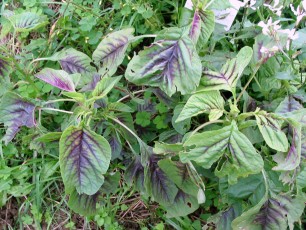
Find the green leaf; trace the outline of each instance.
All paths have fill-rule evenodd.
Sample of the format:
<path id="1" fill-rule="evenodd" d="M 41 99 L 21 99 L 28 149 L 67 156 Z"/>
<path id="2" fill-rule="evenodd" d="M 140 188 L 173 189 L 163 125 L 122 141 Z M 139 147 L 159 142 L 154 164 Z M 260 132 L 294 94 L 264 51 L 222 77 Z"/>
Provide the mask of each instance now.
<path id="1" fill-rule="evenodd" d="M 111 72 L 108 74 L 112 75 L 115 72 L 117 68 L 122 62 L 125 56 L 125 53 L 127 49 L 131 39 L 133 38 L 134 29 L 132 28 L 129 28 L 125 29 L 108 34 L 100 43 L 94 52 L 92 57 L 95 63 L 98 64 L 103 63 L 103 67 L 108 69 Z"/>
<path id="2" fill-rule="evenodd" d="M 223 154 L 225 149 L 227 148 L 230 136 L 231 136 L 232 128 L 231 126 L 227 126 L 219 130 L 209 131 L 193 135 L 184 143 L 184 147 L 191 146 L 189 152 L 183 152 L 180 154 L 180 158 L 183 163 L 189 162 L 187 160 L 192 160 L 196 162 L 203 167 L 207 169 L 211 167 L 213 163 L 217 161 Z"/>
<path id="3" fill-rule="evenodd" d="M 222 116 L 223 115 L 224 105 L 224 101 L 219 91 L 206 91 L 208 92 L 203 92 L 197 93 L 193 95 L 189 98 L 182 111 L 176 120 L 176 122 L 179 122 L 194 116 L 196 116 L 200 114 L 205 113 L 209 114 L 210 121 L 211 120 L 216 120 Z"/>
<path id="4" fill-rule="evenodd" d="M 183 94 L 192 93 L 198 85 L 201 77 L 202 66 L 192 41 L 184 30 L 177 28 L 168 28 L 170 29 L 163 30 L 152 45 L 144 50 L 139 52 L 139 54 L 134 56 L 128 65 L 125 76 L 128 81 L 138 85 L 146 85 L 160 87 L 167 95 L 172 96 L 177 90 Z"/>
<path id="5" fill-rule="evenodd" d="M 184 192 L 195 197 L 197 196 L 199 188 L 193 181 L 189 172 L 191 169 L 188 168 L 187 164 L 184 164 L 180 162 L 176 162 L 172 161 L 169 159 L 163 159 L 158 162 L 158 165 L 161 169 L 176 185 L 176 186 Z"/>
<path id="6" fill-rule="evenodd" d="M 223 154 L 225 149 L 228 149 L 232 157 L 231 163 L 227 160 L 220 171 L 216 171 L 216 174 L 221 177 L 229 174 L 229 180 L 232 183 L 237 182 L 237 177 L 245 177 L 251 174 L 255 174 L 261 171 L 263 167 L 263 160 L 246 136 L 239 131 L 235 122 L 232 122 L 232 124 L 221 129 L 217 130 L 200 133 L 190 137 L 183 145 L 190 148 L 189 152 L 184 152 L 179 155 L 182 162 L 186 162 L 189 160 L 193 160 L 204 168 L 210 168 L 212 164 L 218 160 Z"/>
<path id="7" fill-rule="evenodd" d="M 149 125 L 150 123 L 151 117 L 150 113 L 149 113 L 145 111 L 141 111 L 143 112 L 138 112 L 136 115 L 136 121 L 135 119 L 136 124 L 141 125 L 143 127 L 145 127 Z"/>
<path id="8" fill-rule="evenodd" d="M 106 96 L 114 87 L 120 80 L 122 77 L 123 76 L 111 77 L 105 76 L 99 81 L 94 90 L 92 93 L 93 96 L 98 98 L 99 99 L 100 99 Z"/>
<path id="9" fill-rule="evenodd" d="M 59 140 L 61 138 L 62 132 L 51 132 L 47 133 L 43 135 L 39 136 L 41 137 L 36 138 L 36 140 L 44 143 L 47 143 Z"/>
<path id="10" fill-rule="evenodd" d="M 12 23 L 12 24 L 16 32 L 25 32 L 33 30 L 43 26 L 47 24 L 48 23 L 46 15 L 42 16 L 32 12 L 23 12 L 23 13 L 15 15 L 6 18 Z"/>
<path id="11" fill-rule="evenodd" d="M 226 62 L 226 63 L 222 68 L 220 72 L 204 71 L 204 76 L 201 80 L 201 85 L 197 91 L 204 91 L 219 90 L 221 89 L 231 91 L 235 88 L 238 80 L 249 63 L 252 57 L 253 52 L 251 48 L 245 45 L 239 52 L 236 57 Z"/>
<path id="12" fill-rule="evenodd" d="M 105 174 L 109 166 L 111 157 L 111 148 L 108 142 L 101 136 L 85 127 L 79 127 L 71 126 L 64 131 L 60 140 L 60 157 L 59 155 L 61 172 L 66 192 L 70 193 L 75 189 L 80 194 L 84 193 L 88 195 L 92 195 L 96 193 L 104 182 L 103 174 Z"/>
<path id="13" fill-rule="evenodd" d="M 283 133 L 281 129 L 282 121 L 273 117 L 273 115 L 265 113 L 257 114 L 255 115 L 258 127 L 265 141 L 269 147 L 278 151 L 285 152 L 288 150 L 288 141 L 286 136 L 285 133 Z"/>
<path id="14" fill-rule="evenodd" d="M 99 191 L 96 193 L 92 195 L 80 194 L 75 190 L 73 190 L 73 191 L 70 195 L 68 203 L 69 208 L 73 210 L 75 212 L 81 215 L 86 216 L 92 216 L 98 213 L 99 210 L 97 209 L 96 205 L 98 201 L 98 199 L 101 194 Z"/>
<path id="15" fill-rule="evenodd" d="M 183 109 L 184 105 L 180 104 L 178 104 L 175 108 L 173 112 L 173 114 L 171 122 L 174 129 L 179 133 L 183 135 L 184 134 L 189 130 L 191 125 L 190 123 L 191 119 L 190 117 L 183 120 L 184 121 L 176 122 L 176 121 L 181 113 L 181 112 Z"/>

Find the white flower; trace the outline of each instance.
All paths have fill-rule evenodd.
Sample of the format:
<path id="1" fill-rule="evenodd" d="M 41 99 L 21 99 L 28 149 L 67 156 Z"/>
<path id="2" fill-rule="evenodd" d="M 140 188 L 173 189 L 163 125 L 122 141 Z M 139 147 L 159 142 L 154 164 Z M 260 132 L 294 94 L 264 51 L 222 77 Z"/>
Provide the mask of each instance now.
<path id="1" fill-rule="evenodd" d="M 293 40 L 295 40 L 299 37 L 297 33 L 294 33 L 297 31 L 294 29 L 289 30 L 291 29 L 283 29 L 285 30 L 280 30 L 277 32 L 283 33 L 288 35 L 288 39 Z"/>
<path id="2" fill-rule="evenodd" d="M 273 36 L 281 27 L 282 26 L 278 25 L 280 21 L 278 20 L 274 22 L 272 22 L 272 18 L 270 17 L 267 23 L 266 23 L 262 21 L 261 20 L 258 24 L 258 26 L 262 27 L 262 30 L 263 34 L 271 36 Z"/>
<path id="3" fill-rule="evenodd" d="M 271 47 L 272 48 L 267 48 L 263 46 L 262 46 L 260 50 L 260 51 L 262 54 L 266 54 L 268 57 L 272 57 L 275 53 L 279 51 L 279 47 L 275 46 Z"/>
<path id="4" fill-rule="evenodd" d="M 296 24 L 298 25 L 302 19 L 306 16 L 306 0 L 303 0 L 302 5 L 299 5 L 296 10 L 294 8 L 292 4 L 290 4 L 291 11 L 293 12 L 296 17 L 297 15 L 297 19 Z"/>
<path id="5" fill-rule="evenodd" d="M 264 4 L 264 6 L 268 7 L 269 9 L 277 15 L 280 16 L 282 11 L 283 6 L 278 6 L 279 4 L 279 0 L 275 0 L 273 6 L 268 4 Z"/>

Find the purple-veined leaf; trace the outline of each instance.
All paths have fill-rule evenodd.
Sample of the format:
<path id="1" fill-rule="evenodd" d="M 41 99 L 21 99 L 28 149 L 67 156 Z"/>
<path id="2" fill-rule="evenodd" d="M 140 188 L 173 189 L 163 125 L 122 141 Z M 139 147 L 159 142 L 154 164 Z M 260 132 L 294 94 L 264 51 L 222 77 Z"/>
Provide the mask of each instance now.
<path id="1" fill-rule="evenodd" d="M 121 157 L 122 148 L 122 144 L 120 139 L 117 133 L 116 132 L 115 130 L 114 132 L 112 132 L 108 139 L 107 139 L 109 143 L 111 148 L 112 156 L 111 160 L 117 159 L 117 158 Z"/>
<path id="2" fill-rule="evenodd" d="M 292 131 L 292 136 L 291 145 L 287 154 L 280 152 L 274 155 L 273 158 L 278 164 L 277 166 L 273 167 L 273 170 L 282 171 L 286 171 L 293 170 L 299 166 L 300 165 L 301 157 L 301 144 L 302 146 L 301 139 L 301 127 L 299 126 L 291 126 L 291 124 L 289 130 Z"/>
<path id="3" fill-rule="evenodd" d="M 71 126 L 64 131 L 60 140 L 60 164 L 61 172 L 66 192 L 69 193 L 75 188 L 79 194 L 83 194 L 92 195 L 96 193 L 104 182 L 103 174 L 105 174 L 109 166 L 111 157 L 111 147 L 105 138 L 88 129 L 87 127 L 79 127 Z"/>
<path id="4" fill-rule="evenodd" d="M 7 61 L 0 56 L 1 60 L 0 58 L 0 78 L 3 78 L 7 77 L 7 76 L 11 71 L 11 67 L 8 61 Z M 1 79 L 0 80 L 1 82 Z"/>
<path id="5" fill-rule="evenodd" d="M 222 116 L 223 115 L 224 105 L 224 100 L 221 95 L 219 91 L 208 91 L 206 92 L 200 92 L 192 95 L 188 100 L 185 105 L 183 109 L 176 120 L 176 122 L 179 122 L 197 115 L 204 113 L 208 113 L 209 115 L 209 120 L 216 120 Z"/>
<path id="6" fill-rule="evenodd" d="M 44 14 L 43 16 L 33 12 L 24 12 L 20 14 L 16 14 L 8 17 L 7 18 L 12 24 L 16 32 L 24 32 L 33 30 L 43 26 L 47 24 L 48 23 L 47 18 Z"/>
<path id="7" fill-rule="evenodd" d="M 95 72 L 95 68 L 90 65 L 91 61 L 91 59 L 85 54 L 72 48 L 69 48 L 69 49 L 61 51 L 56 55 L 55 54 L 56 59 L 60 64 L 63 70 L 70 74 L 78 73 Z"/>
<path id="8" fill-rule="evenodd" d="M 4 123 L 7 128 L 6 133 L 2 140 L 4 141 L 6 145 L 14 138 L 16 134 L 19 130 L 21 126 L 26 126 L 30 128 L 34 127 L 36 123 L 35 120 L 35 105 L 16 94 L 11 92 L 8 92 L 2 97 L 0 107 L 0 123 Z"/>
<path id="9" fill-rule="evenodd" d="M 171 204 L 164 204 L 165 209 L 167 210 L 166 217 L 169 218 L 177 217 L 181 216 L 185 216 L 196 211 L 199 207 L 199 206 L 197 198 L 198 197 L 192 196 L 186 193 L 179 189 L 174 199 L 174 202 Z"/>
<path id="10" fill-rule="evenodd" d="M 194 14 L 194 16 L 190 27 L 189 34 L 190 39 L 195 43 L 193 44 L 196 44 L 200 35 L 201 29 L 201 18 L 198 10 L 196 10 Z"/>
<path id="11" fill-rule="evenodd" d="M 286 215 L 288 211 L 284 204 L 283 204 L 277 200 L 272 198 L 269 198 L 264 204 L 259 211 L 254 221 L 256 224 L 261 225 L 263 229 L 286 229 L 286 222 L 285 215 Z"/>
<path id="12" fill-rule="evenodd" d="M 185 193 L 186 193 L 195 197 L 196 197 L 199 189 L 200 189 L 195 183 L 192 178 L 190 174 L 190 169 L 187 164 L 184 164 L 180 162 L 176 162 L 172 161 L 169 159 L 163 159 L 158 162 L 158 164 L 159 168 L 174 182 L 177 187 Z"/>
<path id="13" fill-rule="evenodd" d="M 99 191 L 92 195 L 80 194 L 75 190 L 73 190 L 73 191 L 70 195 L 68 203 L 69 208 L 73 210 L 75 212 L 81 215 L 86 216 L 91 216 L 95 215 L 99 211 L 96 206 L 96 205 L 99 201 L 99 196 L 101 196 L 102 195 L 100 191 Z"/>
<path id="14" fill-rule="evenodd" d="M 121 64 L 124 59 L 125 53 L 128 47 L 130 41 L 134 36 L 133 37 L 134 29 L 132 28 L 129 28 L 125 29 L 108 34 L 100 43 L 94 52 L 92 57 L 95 63 L 103 63 L 103 67 L 108 69 L 110 73 L 108 74 L 112 75 L 116 71 L 117 67 Z"/>
<path id="15" fill-rule="evenodd" d="M 149 156 L 149 160 L 147 168 L 145 171 L 145 187 L 148 194 L 152 196 L 155 200 L 163 205 L 166 205 L 173 204 L 178 192 L 178 189 L 175 184 L 161 169 L 158 165 L 158 160 L 162 159 L 160 155 L 153 154 Z"/>
<path id="16" fill-rule="evenodd" d="M 215 229 L 220 230 L 232 230 L 231 224 L 233 220 L 241 214 L 241 209 L 242 209 L 241 205 L 237 202 L 237 203 L 227 209 L 228 210 L 222 211 L 220 212 L 215 215 L 214 215 L 208 219 L 208 222 L 213 222 L 217 228 Z"/>
<path id="17" fill-rule="evenodd" d="M 285 134 L 281 129 L 282 121 L 273 116 L 273 114 L 269 114 L 265 112 L 261 112 L 261 113 L 255 115 L 258 127 L 265 141 L 269 147 L 278 151 L 285 152 L 288 150 L 288 142 L 287 138 Z"/>
<path id="18" fill-rule="evenodd" d="M 219 90 L 221 89 L 231 91 L 235 87 L 238 80 L 249 63 L 252 57 L 253 52 L 251 48 L 247 46 L 243 47 L 238 53 L 236 57 L 226 62 L 226 63 L 222 68 L 220 72 L 204 71 L 204 76 L 201 80 L 201 85 L 197 91 L 204 91 Z"/>
<path id="19" fill-rule="evenodd" d="M 142 164 L 141 165 L 141 160 L 138 156 L 134 158 L 127 168 L 125 172 L 125 179 L 127 183 L 127 184 L 131 186 L 134 180 L 136 188 L 140 191 L 144 191 L 144 168 Z"/>
<path id="20" fill-rule="evenodd" d="M 94 90 L 96 86 L 101 79 L 101 75 L 97 73 L 93 74 L 93 76 L 91 82 L 90 82 L 81 89 L 80 92 L 85 92 Z"/>
<path id="21" fill-rule="evenodd" d="M 215 27 L 215 17 L 214 12 L 209 10 L 204 10 L 206 11 L 199 10 L 199 14 L 201 21 L 201 25 L 199 38 L 197 43 L 197 47 L 200 48 L 202 48 L 207 42 L 209 38 L 213 32 Z"/>
<path id="22" fill-rule="evenodd" d="M 171 96 L 178 91 L 184 94 L 192 93 L 198 85 L 200 80 L 202 68 L 201 62 L 191 39 L 189 38 L 188 33 L 182 29 L 176 28 L 170 28 L 162 31 L 157 37 L 155 42 L 149 47 L 139 52 L 139 54 L 134 56 L 128 65 L 125 77 L 134 84 L 141 85 L 147 85 L 161 88 L 167 95 Z"/>
<path id="23" fill-rule="evenodd" d="M 287 96 L 279 105 L 275 111 L 275 113 L 282 116 L 283 115 L 285 115 L 287 117 L 291 112 L 299 110 L 299 109 L 303 109 L 303 106 L 296 100 L 295 100 L 293 96 Z"/>
<path id="24" fill-rule="evenodd" d="M 73 92 L 75 91 L 75 87 L 73 82 L 69 74 L 66 72 L 62 70 L 55 70 L 50 68 L 46 68 L 42 70 L 34 76 L 44 81 L 53 86 L 66 91 Z"/>

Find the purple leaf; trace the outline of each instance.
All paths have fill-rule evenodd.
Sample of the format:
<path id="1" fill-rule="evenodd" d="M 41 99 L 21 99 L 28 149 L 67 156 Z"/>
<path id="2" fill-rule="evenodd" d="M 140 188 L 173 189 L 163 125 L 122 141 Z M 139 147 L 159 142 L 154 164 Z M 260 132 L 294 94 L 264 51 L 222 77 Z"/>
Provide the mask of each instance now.
<path id="1" fill-rule="evenodd" d="M 34 113 L 35 109 L 35 105 L 27 101 L 18 95 L 11 92 L 7 92 L 3 97 L 1 101 L 0 108 L 0 123 L 4 123 L 4 125 L 8 128 L 5 135 L 3 139 L 6 145 L 14 138 L 16 134 L 19 130 L 21 126 L 26 126 L 30 128 L 36 125 Z"/>
<path id="2" fill-rule="evenodd" d="M 126 51 L 130 41 L 134 36 L 133 37 L 134 29 L 132 28 L 127 28 L 129 29 L 125 29 L 108 34 L 100 43 L 97 48 L 94 52 L 93 55 L 93 59 L 95 63 L 103 63 L 103 67 L 108 69 L 110 71 L 110 75 L 111 75 L 116 71 L 117 67 L 121 64 L 124 59 Z"/>
<path id="3" fill-rule="evenodd" d="M 141 191 L 144 191 L 144 168 L 141 163 L 140 157 L 135 157 L 131 163 L 130 163 L 125 172 L 125 179 L 127 183 L 127 184 L 131 186 L 133 181 L 136 183 L 136 188 Z"/>
<path id="4" fill-rule="evenodd" d="M 296 100 L 291 96 L 288 96 L 280 103 L 275 112 L 280 115 L 285 115 L 297 110 L 302 109 L 303 109 L 303 106 Z"/>
<path id="5" fill-rule="evenodd" d="M 63 70 L 70 74 L 78 73 L 95 72 L 95 68 L 90 65 L 91 61 L 91 60 L 87 55 L 72 48 L 69 48 L 69 49 L 62 51 L 58 54 L 58 60 Z"/>
<path id="6" fill-rule="evenodd" d="M 198 10 L 196 10 L 194 14 L 194 15 L 189 32 L 189 36 L 192 41 L 193 41 L 195 45 L 196 44 L 200 35 L 201 29 L 201 18 Z"/>
<path id="7" fill-rule="evenodd" d="M 56 70 L 48 68 L 46 68 L 42 70 L 34 76 L 44 81 L 53 86 L 66 91 L 73 92 L 75 91 L 75 87 L 73 82 L 69 74 L 66 72 L 62 70 Z"/>
<path id="8" fill-rule="evenodd" d="M 80 91 L 81 92 L 85 92 L 94 90 L 97 84 L 101 79 L 101 75 L 97 73 L 94 73 L 92 78 L 91 82 L 83 87 Z"/>
<path id="9" fill-rule="evenodd" d="M 283 228 L 281 227 L 286 225 L 286 220 L 285 218 L 288 211 L 284 204 L 272 198 L 269 198 L 264 204 L 261 208 L 254 221 L 257 224 L 261 225 L 263 229 L 281 229 Z"/>
<path id="10" fill-rule="evenodd" d="M 80 194 L 84 193 L 88 195 L 92 195 L 96 193 L 104 182 L 103 174 L 105 174 L 109 166 L 111 157 L 111 149 L 109 143 L 101 136 L 90 130 L 86 127 L 77 127 L 71 126 L 64 131 L 60 140 L 60 164 L 61 172 L 65 186 L 65 190 L 69 193 L 75 189 Z"/>
<path id="11" fill-rule="evenodd" d="M 120 138 L 118 137 L 116 132 L 113 132 L 108 139 L 109 145 L 110 143 L 112 153 L 112 157 L 111 160 L 113 160 L 121 157 L 122 148 L 122 144 Z"/>
<path id="12" fill-rule="evenodd" d="M 149 47 L 139 52 L 139 54 L 133 57 L 133 58 L 128 65 L 125 76 L 131 82 L 138 85 L 147 85 L 155 87 L 157 86 L 161 88 L 168 96 L 172 96 L 175 92 L 179 91 L 183 94 L 188 94 L 194 91 L 198 85 L 201 77 L 202 65 L 194 45 L 192 41 L 186 33 L 182 29 L 176 28 L 170 28 L 161 32 L 160 35 L 156 38 L 156 42 Z"/>
<path id="13" fill-rule="evenodd" d="M 160 203 L 164 205 L 168 205 L 173 203 L 175 199 L 178 192 L 178 189 L 174 183 L 161 169 L 158 165 L 158 162 L 161 158 L 161 156 L 154 154 L 152 154 L 149 158 L 148 168 L 147 172 L 145 176 L 145 184 L 147 192 L 152 195 L 155 200 Z"/>
<path id="14" fill-rule="evenodd" d="M 291 145 L 288 152 L 286 157 L 284 153 L 280 152 L 274 155 L 273 158 L 278 164 L 277 166 L 273 167 L 273 170 L 284 171 L 294 170 L 295 168 L 299 166 L 301 157 L 301 127 L 295 127 L 289 126 L 289 130 L 293 131 L 292 132 L 292 138 Z"/>

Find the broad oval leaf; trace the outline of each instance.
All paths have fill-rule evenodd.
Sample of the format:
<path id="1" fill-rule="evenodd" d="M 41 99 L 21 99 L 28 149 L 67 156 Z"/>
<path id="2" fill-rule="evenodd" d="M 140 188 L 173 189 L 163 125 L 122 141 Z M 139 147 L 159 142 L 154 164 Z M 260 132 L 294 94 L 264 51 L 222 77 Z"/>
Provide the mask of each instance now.
<path id="1" fill-rule="evenodd" d="M 35 118 L 35 105 L 16 94 L 11 92 L 8 92 L 2 97 L 0 107 L 0 123 L 3 123 L 7 128 L 6 133 L 2 140 L 4 141 L 6 145 L 14 138 L 16 134 L 19 130 L 21 126 L 26 126 L 30 128 L 34 127 L 36 125 Z"/>
<path id="2" fill-rule="evenodd" d="M 281 127 L 282 121 L 275 118 L 270 114 L 263 113 L 261 114 L 257 114 L 255 115 L 258 127 L 265 141 L 269 147 L 278 151 L 285 152 L 288 150 L 288 141 L 286 136 L 284 132 L 282 132 Z"/>
<path id="3" fill-rule="evenodd" d="M 183 94 L 191 93 L 195 90 L 199 83 L 201 75 L 202 65 L 193 43 L 184 29 L 174 28 L 170 28 L 161 32 L 161 34 L 157 37 L 155 42 L 149 47 L 139 52 L 139 54 L 133 57 L 127 68 L 125 76 L 127 80 L 138 85 L 158 86 L 170 96 L 174 94 L 177 90 Z"/>
<path id="4" fill-rule="evenodd" d="M 83 194 L 92 195 L 96 193 L 104 182 L 103 174 L 105 174 L 109 166 L 111 158 L 111 147 L 105 138 L 88 129 L 87 127 L 79 127 L 71 126 L 64 131 L 60 140 L 60 164 L 61 172 L 66 191 L 69 193 L 75 188 L 79 194 Z"/>
<path id="5" fill-rule="evenodd" d="M 236 57 L 226 62 L 226 63 L 222 68 L 220 72 L 204 71 L 204 76 L 201 80 L 201 87 L 199 87 L 198 91 L 202 91 L 219 90 L 221 89 L 231 91 L 236 85 L 237 81 L 250 61 L 252 57 L 253 52 L 251 48 L 245 45 L 239 52 Z"/>
<path id="6" fill-rule="evenodd" d="M 55 70 L 50 68 L 46 68 L 42 70 L 34 76 L 44 81 L 53 86 L 63 90 L 71 92 L 75 91 L 75 87 L 73 82 L 69 74 L 66 72 L 62 70 Z"/>
<path id="7" fill-rule="evenodd" d="M 203 92 L 197 93 L 191 96 L 188 100 L 180 114 L 176 120 L 176 122 L 179 122 L 189 118 L 203 113 L 207 113 L 210 114 L 209 117 L 210 120 L 216 120 L 223 115 L 224 105 L 224 101 L 219 91 L 210 91 L 206 92 Z"/>
<path id="8" fill-rule="evenodd" d="M 200 35 L 201 29 L 201 20 L 200 15 L 198 10 L 196 10 L 194 14 L 194 16 L 190 27 L 189 34 L 190 39 L 196 44 Z"/>
<path id="9" fill-rule="evenodd" d="M 132 28 L 128 28 L 126 29 L 125 29 L 108 34 L 100 43 L 94 52 L 92 57 L 95 63 L 98 63 L 102 62 L 103 63 L 103 67 L 108 68 L 111 73 L 110 75 L 115 72 L 117 68 L 122 62 L 124 58 L 125 53 L 128 47 L 130 41 L 134 36 L 133 37 L 134 29 Z"/>
<path id="10" fill-rule="evenodd" d="M 215 27 L 215 17 L 214 12 L 209 10 L 204 10 L 206 11 L 199 10 L 199 16 L 201 20 L 201 24 L 199 38 L 197 44 L 197 48 L 202 48 L 207 42 L 209 38 L 213 32 Z"/>

